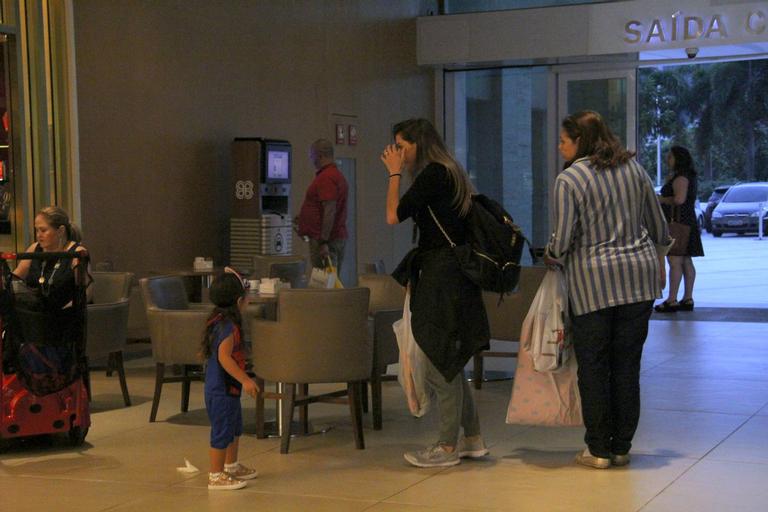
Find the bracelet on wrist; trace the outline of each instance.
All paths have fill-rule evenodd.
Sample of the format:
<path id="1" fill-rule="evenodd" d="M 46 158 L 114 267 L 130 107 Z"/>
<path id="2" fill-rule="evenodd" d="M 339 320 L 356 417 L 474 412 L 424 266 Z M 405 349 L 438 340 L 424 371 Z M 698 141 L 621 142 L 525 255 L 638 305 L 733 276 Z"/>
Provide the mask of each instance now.
<path id="1" fill-rule="evenodd" d="M 401 176 L 403 175 L 400 173 L 393 173 L 389 175 L 389 177 L 390 179 L 396 176 L 400 177 Z"/>

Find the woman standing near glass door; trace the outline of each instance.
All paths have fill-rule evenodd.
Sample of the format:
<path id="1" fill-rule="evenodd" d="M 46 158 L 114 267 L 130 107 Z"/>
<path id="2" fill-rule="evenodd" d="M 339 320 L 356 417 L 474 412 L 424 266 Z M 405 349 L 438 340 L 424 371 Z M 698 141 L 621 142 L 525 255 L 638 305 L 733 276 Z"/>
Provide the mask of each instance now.
<path id="1" fill-rule="evenodd" d="M 682 146 L 673 146 L 667 155 L 667 163 L 670 170 L 669 177 L 662 189 L 660 200 L 668 222 L 676 221 L 691 227 L 685 255 L 667 255 L 670 270 L 668 299 L 655 307 L 656 312 L 667 313 L 679 311 L 692 311 L 694 308 L 693 291 L 696 273 L 692 258 L 704 256 L 703 248 L 695 211 L 695 203 L 697 195 L 697 175 L 690 152 Z M 678 302 L 679 285 L 684 279 L 684 292 L 682 300 Z"/>

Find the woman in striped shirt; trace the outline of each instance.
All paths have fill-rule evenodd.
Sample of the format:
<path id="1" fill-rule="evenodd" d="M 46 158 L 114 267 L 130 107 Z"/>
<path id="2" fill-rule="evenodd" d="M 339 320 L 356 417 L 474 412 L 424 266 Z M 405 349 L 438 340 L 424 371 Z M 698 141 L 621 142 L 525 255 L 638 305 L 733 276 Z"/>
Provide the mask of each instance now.
<path id="1" fill-rule="evenodd" d="M 642 350 L 646 337 L 654 298 L 660 297 L 666 278 L 663 258 L 671 243 L 666 222 L 649 176 L 633 158 L 634 154 L 626 150 L 598 113 L 583 110 L 564 119 L 560 136 L 559 151 L 568 164 L 566 169 L 556 178 L 554 208 L 555 228 L 547 248 L 547 263 L 563 265 L 569 290 L 573 342 L 579 367 L 578 373 L 587 448 L 577 456 L 577 463 L 598 468 L 629 464 L 629 450 L 639 420 L 640 404 L 639 375 Z"/>

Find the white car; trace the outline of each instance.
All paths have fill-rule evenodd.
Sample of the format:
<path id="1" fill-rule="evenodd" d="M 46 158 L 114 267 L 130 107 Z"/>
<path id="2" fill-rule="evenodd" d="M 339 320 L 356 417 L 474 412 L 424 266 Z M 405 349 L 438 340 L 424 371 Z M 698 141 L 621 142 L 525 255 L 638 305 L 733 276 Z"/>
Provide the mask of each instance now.
<path id="1" fill-rule="evenodd" d="M 694 204 L 694 210 L 696 215 L 697 223 L 699 230 L 703 230 L 704 226 L 704 212 L 701 206 L 699 199 L 697 197 Z"/>

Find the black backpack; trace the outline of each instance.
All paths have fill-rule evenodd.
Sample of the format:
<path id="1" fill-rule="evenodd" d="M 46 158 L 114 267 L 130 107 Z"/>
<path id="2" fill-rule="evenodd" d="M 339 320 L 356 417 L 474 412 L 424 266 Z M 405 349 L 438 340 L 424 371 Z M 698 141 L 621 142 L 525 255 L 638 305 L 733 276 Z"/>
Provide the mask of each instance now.
<path id="1" fill-rule="evenodd" d="M 430 208 L 429 209 L 431 216 L 457 255 L 461 269 L 466 276 L 484 290 L 503 294 L 512 292 L 517 286 L 520 273 L 520 261 L 525 243 L 530 244 L 518 226 L 514 224 L 511 215 L 498 203 L 482 194 L 472 195 L 472 204 L 469 212 L 465 218 L 467 229 L 467 244 L 456 245 L 450 238 Z"/>

